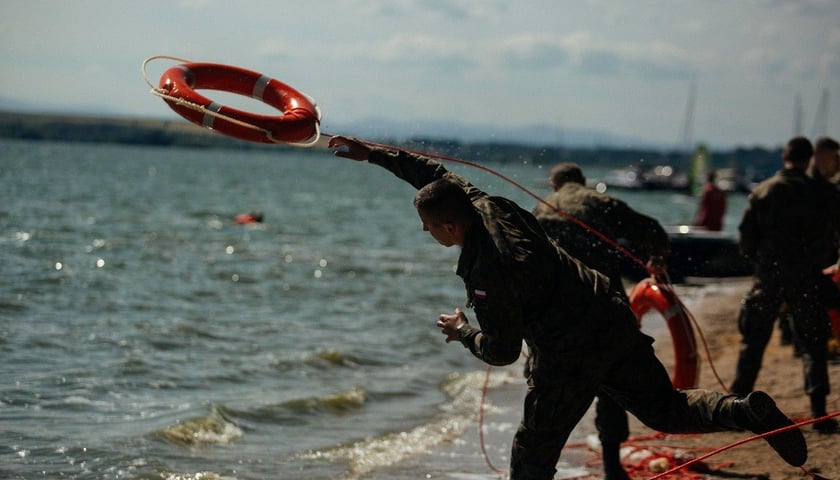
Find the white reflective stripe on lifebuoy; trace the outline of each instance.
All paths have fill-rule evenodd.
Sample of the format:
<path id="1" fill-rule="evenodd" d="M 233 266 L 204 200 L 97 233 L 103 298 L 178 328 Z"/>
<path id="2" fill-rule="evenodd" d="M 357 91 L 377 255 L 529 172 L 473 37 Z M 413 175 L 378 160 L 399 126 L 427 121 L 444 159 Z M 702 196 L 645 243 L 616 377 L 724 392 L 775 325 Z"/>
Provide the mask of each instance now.
<path id="1" fill-rule="evenodd" d="M 219 113 L 223 106 L 215 101 L 211 101 L 211 103 L 205 107 L 205 112 L 202 119 L 202 126 L 206 128 L 212 129 L 216 115 L 213 115 Z"/>
<path id="2" fill-rule="evenodd" d="M 252 91 L 252 97 L 261 101 L 263 101 L 263 96 L 265 89 L 268 85 L 271 80 L 271 78 L 265 75 L 261 75 L 256 81 Z"/>

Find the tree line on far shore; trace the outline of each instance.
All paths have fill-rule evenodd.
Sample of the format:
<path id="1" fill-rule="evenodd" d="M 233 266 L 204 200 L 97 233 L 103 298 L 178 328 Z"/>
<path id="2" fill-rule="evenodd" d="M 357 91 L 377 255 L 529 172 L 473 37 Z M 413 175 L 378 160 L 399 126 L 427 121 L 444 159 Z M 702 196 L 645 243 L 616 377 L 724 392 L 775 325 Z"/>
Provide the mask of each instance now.
<path id="1" fill-rule="evenodd" d="M 199 148 L 224 148 L 242 150 L 293 149 L 298 152 L 307 151 L 294 147 L 246 142 L 216 134 L 182 120 L 163 120 L 0 112 L 0 138 L 64 142 L 81 142 Z M 365 139 L 384 144 L 447 156 L 478 163 L 509 162 L 549 165 L 562 161 L 573 161 L 580 164 L 619 167 L 631 165 L 669 165 L 677 169 L 689 169 L 692 152 L 634 148 L 594 147 L 587 148 L 552 145 L 545 146 L 494 142 L 465 142 L 449 139 L 420 137 L 407 139 Z M 710 152 L 713 168 L 735 168 L 758 177 L 767 177 L 781 167 L 781 148 L 769 149 L 754 147 Z"/>

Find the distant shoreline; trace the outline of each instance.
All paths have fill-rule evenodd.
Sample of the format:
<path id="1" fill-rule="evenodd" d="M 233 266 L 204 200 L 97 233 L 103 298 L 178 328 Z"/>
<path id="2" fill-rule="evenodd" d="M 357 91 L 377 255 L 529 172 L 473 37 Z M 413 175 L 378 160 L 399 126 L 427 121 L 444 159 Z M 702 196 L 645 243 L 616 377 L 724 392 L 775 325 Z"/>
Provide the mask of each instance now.
<path id="1" fill-rule="evenodd" d="M 178 118 L 166 119 L 134 118 L 0 111 L 0 138 L 42 141 L 103 143 L 204 148 L 225 148 L 241 150 L 289 149 L 295 148 L 283 145 L 251 143 L 219 135 Z M 553 145 L 529 145 L 501 142 L 465 142 L 449 139 L 414 137 L 409 139 L 375 138 L 367 140 L 480 162 L 525 162 L 537 165 L 546 165 L 562 161 L 574 161 L 581 164 L 620 167 L 641 163 L 650 165 L 665 164 L 684 169 L 688 167 L 690 159 L 684 152 L 611 147 L 576 148 Z M 780 167 L 780 149 L 737 148 L 732 150 L 711 152 L 712 161 L 715 168 L 729 167 L 753 170 L 767 177 Z"/>

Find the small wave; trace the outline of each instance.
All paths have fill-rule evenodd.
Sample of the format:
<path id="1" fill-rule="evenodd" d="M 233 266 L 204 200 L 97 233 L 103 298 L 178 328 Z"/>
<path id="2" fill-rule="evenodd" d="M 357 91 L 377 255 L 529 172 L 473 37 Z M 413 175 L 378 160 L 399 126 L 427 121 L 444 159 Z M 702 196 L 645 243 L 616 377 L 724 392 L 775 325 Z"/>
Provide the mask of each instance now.
<path id="1" fill-rule="evenodd" d="M 306 413 L 327 412 L 337 414 L 359 409 L 364 405 L 367 399 L 367 392 L 362 388 L 358 387 L 353 389 L 333 394 L 317 397 L 293 400 L 283 403 L 283 406 L 298 413 Z"/>
<path id="2" fill-rule="evenodd" d="M 83 396 L 79 395 L 72 395 L 63 399 L 63 404 L 69 406 L 87 406 L 99 408 L 104 409 L 114 409 L 114 403 L 98 400 L 93 400 Z"/>
<path id="3" fill-rule="evenodd" d="M 20 302 L 10 301 L 4 300 L 0 300 L 0 311 L 12 312 L 17 313 L 25 311 L 27 307 L 24 303 Z"/>
<path id="4" fill-rule="evenodd" d="M 481 391 L 487 375 L 483 370 L 463 373 L 451 373 L 440 387 L 453 399 L 441 408 L 451 414 L 465 414 L 476 411 L 480 403 Z M 497 388 L 514 380 L 508 370 L 494 369 L 491 373 L 487 385 L 488 389 Z M 484 408 L 492 408 L 489 402 Z"/>
<path id="5" fill-rule="evenodd" d="M 347 446 L 343 446 L 323 451 L 315 451 L 300 455 L 305 459 L 340 461 L 344 460 L 348 462 L 347 478 L 357 478 L 376 469 L 396 464 L 407 458 L 428 452 L 431 448 L 446 441 L 451 441 L 461 435 L 471 422 L 453 418 L 439 421 L 417 427 L 409 431 L 394 433 L 363 441 Z"/>
<path id="6" fill-rule="evenodd" d="M 347 355 L 335 349 L 326 349 L 305 355 L 304 360 L 308 363 L 313 364 L 326 363 L 331 366 L 338 366 L 355 367 L 359 365 L 359 360 L 355 356 Z"/>
<path id="7" fill-rule="evenodd" d="M 301 456 L 305 459 L 317 459 L 333 461 L 347 461 L 348 467 L 345 478 L 358 478 L 376 469 L 397 464 L 407 458 L 428 452 L 434 447 L 446 442 L 455 441 L 475 420 L 475 412 L 480 405 L 481 390 L 486 375 L 482 370 L 464 373 L 452 373 L 441 387 L 452 397 L 441 408 L 445 413 L 442 418 L 406 431 L 390 433 L 382 436 L 366 439 L 348 446 L 340 446 L 326 450 L 307 452 Z M 510 372 L 497 370 L 491 373 L 488 388 L 500 386 L 513 380 Z"/>
<path id="8" fill-rule="evenodd" d="M 382 357 L 381 352 L 372 351 L 367 352 L 363 355 L 354 355 L 331 348 L 306 353 L 302 357 L 303 362 L 311 366 L 318 368 L 343 367 L 350 368 L 356 368 L 360 366 L 377 366 L 387 364 L 387 360 Z"/>
<path id="9" fill-rule="evenodd" d="M 210 413 L 205 417 L 194 418 L 170 427 L 155 432 L 168 440 L 181 445 L 193 447 L 218 444 L 229 444 L 243 436 L 243 431 L 234 423 L 226 418 L 219 407 L 213 406 Z"/>

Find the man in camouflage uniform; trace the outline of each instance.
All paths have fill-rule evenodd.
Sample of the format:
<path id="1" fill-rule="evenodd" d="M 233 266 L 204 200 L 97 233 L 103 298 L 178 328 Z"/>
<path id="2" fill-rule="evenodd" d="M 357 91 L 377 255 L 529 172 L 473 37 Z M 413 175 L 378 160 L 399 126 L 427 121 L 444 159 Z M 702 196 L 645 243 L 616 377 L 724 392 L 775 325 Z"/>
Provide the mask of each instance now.
<path id="1" fill-rule="evenodd" d="M 836 183 L 837 175 L 840 171 L 840 143 L 830 137 L 820 137 L 814 143 L 814 152 L 807 167 L 807 175 L 813 179 L 823 196 L 821 209 L 826 211 L 834 224 L 832 228 L 835 234 L 833 243 L 827 243 L 825 256 L 821 263 L 824 267 L 838 263 L 838 234 L 840 234 L 840 186 Z M 831 297 L 830 308 L 840 308 L 836 294 Z"/>
<path id="2" fill-rule="evenodd" d="M 826 288 L 834 288 L 822 272 L 827 252 L 836 247 L 831 209 L 825 205 L 825 192 L 816 181 L 806 175 L 806 169 L 814 149 L 806 137 L 793 137 L 786 145 L 782 154 L 784 168 L 757 186 L 750 196 L 739 227 L 741 249 L 755 266 L 753 285 L 743 299 L 738 324 L 742 337 L 735 378 L 731 386 L 732 393 L 744 395 L 753 390 L 761 366 L 763 354 L 772 333 L 773 325 L 783 303 L 787 306 L 795 342 L 802 353 L 805 390 L 810 397 L 812 413 L 817 417 L 826 415 L 826 397 L 830 392 L 827 368 L 827 342 L 831 326 L 822 299 Z M 820 431 L 837 431 L 837 423 L 829 420 L 813 426 Z"/>
<path id="3" fill-rule="evenodd" d="M 834 222 L 840 224 L 838 217 L 840 213 L 840 191 L 836 182 L 836 177 L 840 168 L 840 144 L 832 138 L 823 136 L 814 141 L 814 151 L 807 168 L 807 175 L 814 180 L 815 185 L 823 194 L 821 209 L 831 212 Z M 794 355 L 798 357 L 802 356 L 801 347 L 794 342 L 790 314 L 785 308 L 780 316 L 781 344 L 786 345 L 794 344 Z M 837 238 L 840 228 L 835 227 L 835 244 L 826 244 L 825 258 L 819 264 L 827 267 L 833 265 L 832 271 L 836 271 L 838 259 L 838 246 L 840 242 Z M 828 309 L 840 309 L 840 291 L 824 282 L 825 286 L 822 290 L 822 302 Z M 825 424 L 821 423 L 817 428 L 822 428 Z"/>
<path id="4" fill-rule="evenodd" d="M 666 370 L 654 355 L 651 338 L 641 333 L 626 302 L 610 288 L 607 277 L 586 267 L 551 241 L 533 216 L 508 199 L 490 196 L 429 158 L 400 151 L 373 149 L 354 139 L 337 136 L 329 139 L 336 156 L 378 164 L 418 189 L 414 203 L 425 230 L 442 245 L 461 247 L 457 270 L 466 287 L 469 307 L 473 308 L 480 327 L 471 326 L 463 312 L 456 307 L 454 314 L 441 314 L 436 323 L 448 341 L 457 340 L 481 360 L 492 365 L 510 365 L 520 357 L 523 339 L 531 349 L 529 387 L 525 402 L 523 418 L 512 444 L 510 479 L 552 479 L 563 446 L 596 395 L 607 394 L 651 428 L 664 432 L 767 431 L 793 424 L 764 392 L 754 392 L 743 398 L 705 390 L 674 391 Z M 807 457 L 807 445 L 799 429 L 766 438 L 772 447 L 791 465 L 803 465 Z"/>
<path id="5" fill-rule="evenodd" d="M 624 239 L 635 250 L 646 256 L 649 269 L 665 273 L 664 259 L 669 252 L 669 237 L 657 220 L 634 210 L 623 201 L 586 187 L 586 179 L 578 164 L 565 162 L 552 167 L 549 182 L 554 192 L 537 205 L 533 212 L 547 234 L 573 256 L 589 267 L 606 275 L 617 294 L 627 301 L 621 277 L 620 266 L 622 253 L 588 230 L 588 227 L 613 240 Z M 602 447 L 603 468 L 606 480 L 629 480 L 628 476 L 620 463 L 620 444 L 629 438 L 628 418 L 625 410 L 607 395 L 598 395 L 595 423 Z"/>

